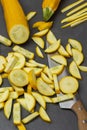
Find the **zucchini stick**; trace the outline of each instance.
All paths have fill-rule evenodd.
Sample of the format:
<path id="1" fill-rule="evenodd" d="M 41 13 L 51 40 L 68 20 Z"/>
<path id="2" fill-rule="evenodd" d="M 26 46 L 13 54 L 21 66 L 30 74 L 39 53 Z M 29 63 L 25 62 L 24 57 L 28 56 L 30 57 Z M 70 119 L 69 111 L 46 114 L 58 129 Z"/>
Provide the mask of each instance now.
<path id="1" fill-rule="evenodd" d="M 78 11 L 79 10 L 80 10 L 85 7 L 87 7 L 87 2 L 85 2 L 85 3 L 79 6 L 72 10 L 68 13 L 66 15 L 68 16 Z"/>
<path id="2" fill-rule="evenodd" d="M 83 14 L 79 17 L 81 18 L 77 18 L 77 19 L 70 22 L 62 26 L 62 28 L 64 28 L 70 26 L 75 23 L 85 18 L 86 16 L 87 18 L 87 12 Z"/>
<path id="3" fill-rule="evenodd" d="M 86 21 L 87 21 L 87 17 L 79 21 L 77 21 L 77 22 L 70 25 L 72 27 L 73 27 L 77 25 Z"/>
<path id="4" fill-rule="evenodd" d="M 85 0 L 79 0 L 67 6 L 60 11 L 63 13 L 76 6 L 84 1 Z"/>
<path id="5" fill-rule="evenodd" d="M 82 16 L 80 15 L 83 14 L 85 12 L 87 12 L 87 8 L 82 9 L 84 10 L 79 11 L 71 16 L 68 17 L 62 20 L 61 23 L 68 22 L 72 21 Z"/>

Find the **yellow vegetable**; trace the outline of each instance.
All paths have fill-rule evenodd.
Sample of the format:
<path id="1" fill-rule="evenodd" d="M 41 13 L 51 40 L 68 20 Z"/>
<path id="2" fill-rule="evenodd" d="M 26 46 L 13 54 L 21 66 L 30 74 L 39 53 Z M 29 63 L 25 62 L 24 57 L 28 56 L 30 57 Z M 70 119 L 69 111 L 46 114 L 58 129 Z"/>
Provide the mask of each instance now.
<path id="1" fill-rule="evenodd" d="M 21 123 L 17 125 L 18 130 L 26 130 L 26 128 L 23 123 Z"/>
<path id="2" fill-rule="evenodd" d="M 43 0 L 42 5 L 43 13 L 43 17 L 45 21 L 48 21 L 57 9 L 61 0 L 51 0 L 53 1 L 49 0 Z"/>
<path id="3" fill-rule="evenodd" d="M 39 21 L 33 24 L 33 28 L 38 28 L 39 32 L 40 31 L 47 29 L 50 29 L 52 27 L 53 23 L 53 21 L 49 22 Z"/>
<path id="4" fill-rule="evenodd" d="M 4 113 L 7 119 L 9 119 L 11 114 L 12 106 L 12 101 L 13 101 L 11 97 L 10 99 L 9 99 L 5 102 L 4 109 Z"/>
<path id="5" fill-rule="evenodd" d="M 23 117 L 22 121 L 24 124 L 28 123 L 33 120 L 37 117 L 39 116 L 39 112 L 36 111 L 36 112 L 30 114 L 24 118 Z"/>
<path id="6" fill-rule="evenodd" d="M 9 82 L 15 86 L 19 87 L 23 87 L 27 85 L 28 85 L 29 81 L 29 79 L 28 75 L 24 70 L 20 69 L 15 69 L 11 71 L 8 77 Z"/>
<path id="7" fill-rule="evenodd" d="M 42 95 L 37 92 L 32 92 L 32 94 L 38 103 L 45 109 L 46 109 L 46 103 Z"/>
<path id="8" fill-rule="evenodd" d="M 49 116 L 43 107 L 40 107 L 39 112 L 41 119 L 47 122 L 51 122 L 51 120 Z"/>
<path id="9" fill-rule="evenodd" d="M 4 15 L 6 23 L 7 29 L 9 36 L 13 42 L 17 44 L 21 44 L 27 41 L 29 37 L 29 29 L 25 15 L 21 6 L 18 0 L 1 0 L 2 8 L 3 6 Z"/>
<path id="10" fill-rule="evenodd" d="M 83 0 L 79 0 L 67 6 L 60 11 L 63 13 L 69 10 L 83 2 L 85 1 Z"/>
<path id="11" fill-rule="evenodd" d="M 19 103 L 14 103 L 13 108 L 13 122 L 15 125 L 19 125 L 21 122 L 21 108 Z"/>
<path id="12" fill-rule="evenodd" d="M 79 84 L 77 79 L 71 76 L 66 76 L 62 78 L 61 78 L 59 82 L 60 90 L 64 93 L 69 94 L 77 92 L 78 88 L 79 88 Z"/>

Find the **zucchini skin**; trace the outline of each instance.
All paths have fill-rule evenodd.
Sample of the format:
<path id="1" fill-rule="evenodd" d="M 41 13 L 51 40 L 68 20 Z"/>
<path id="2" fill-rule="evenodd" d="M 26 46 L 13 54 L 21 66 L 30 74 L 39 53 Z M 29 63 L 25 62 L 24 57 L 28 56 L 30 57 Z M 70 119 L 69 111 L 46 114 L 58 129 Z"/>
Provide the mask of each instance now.
<path id="1" fill-rule="evenodd" d="M 46 21 L 48 21 L 52 16 L 57 9 L 59 5 L 61 0 L 51 0 L 53 1 L 49 0 L 43 0 L 42 4 L 43 14 L 43 19 Z"/>
<path id="2" fill-rule="evenodd" d="M 1 3 L 4 15 L 6 25 L 8 34 L 10 38 L 14 43 L 19 44 L 25 43 L 28 39 L 29 37 L 30 32 L 28 24 L 25 16 L 24 11 L 22 8 L 21 3 L 20 5 L 19 0 L 1 0 Z"/>

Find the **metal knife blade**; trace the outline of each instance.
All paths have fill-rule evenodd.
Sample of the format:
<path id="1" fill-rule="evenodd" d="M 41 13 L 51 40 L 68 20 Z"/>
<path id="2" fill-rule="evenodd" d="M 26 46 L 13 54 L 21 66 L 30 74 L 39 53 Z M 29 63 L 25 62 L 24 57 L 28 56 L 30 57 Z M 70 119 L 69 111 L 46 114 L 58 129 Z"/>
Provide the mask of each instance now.
<path id="1" fill-rule="evenodd" d="M 82 103 L 79 98 L 79 96 L 80 95 L 76 94 L 74 99 L 68 100 L 69 101 L 64 101 L 59 103 L 60 108 L 69 109 L 73 110 L 76 114 L 78 118 L 78 126 L 79 130 L 87 130 L 87 113 Z M 59 64 L 57 63 L 52 60 L 51 59 L 50 57 L 54 54 L 49 54 L 47 55 L 48 63 L 49 67 L 57 66 Z M 58 76 L 58 80 L 67 75 L 68 75 L 68 73 L 66 69 L 66 67 L 63 72 L 61 72 L 63 73 Z M 48 47 L 49 46 L 48 42 L 46 42 L 46 46 Z M 59 94 L 56 95 L 59 96 Z"/>

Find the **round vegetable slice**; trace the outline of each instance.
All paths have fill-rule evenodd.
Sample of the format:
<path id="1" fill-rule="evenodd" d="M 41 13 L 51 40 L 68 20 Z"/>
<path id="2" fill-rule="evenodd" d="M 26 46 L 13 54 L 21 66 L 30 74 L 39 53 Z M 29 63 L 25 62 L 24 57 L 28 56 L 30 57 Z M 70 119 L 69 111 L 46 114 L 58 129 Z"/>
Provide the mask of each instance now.
<path id="1" fill-rule="evenodd" d="M 79 85 L 78 80 L 71 76 L 66 76 L 64 77 L 59 81 L 60 89 L 62 92 L 67 94 L 68 93 L 75 93 L 78 89 Z"/>
<path id="2" fill-rule="evenodd" d="M 19 87 L 23 87 L 27 85 L 29 83 L 29 79 L 28 74 L 24 71 L 20 69 L 15 69 L 17 70 L 12 70 L 9 75 L 8 78 L 10 82 L 14 85 Z"/>

